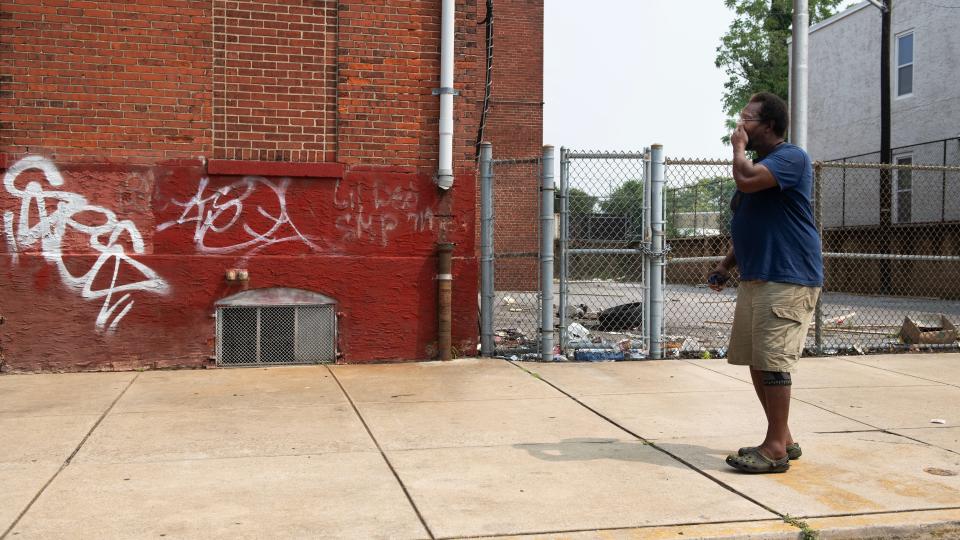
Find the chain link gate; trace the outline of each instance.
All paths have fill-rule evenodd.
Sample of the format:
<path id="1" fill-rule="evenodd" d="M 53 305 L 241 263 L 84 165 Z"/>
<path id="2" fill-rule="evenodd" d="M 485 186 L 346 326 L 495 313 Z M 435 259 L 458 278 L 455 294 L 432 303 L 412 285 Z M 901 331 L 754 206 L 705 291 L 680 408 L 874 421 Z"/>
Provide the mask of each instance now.
<path id="1" fill-rule="evenodd" d="M 559 310 L 561 349 L 576 360 L 604 360 L 645 357 L 648 313 L 646 300 L 648 260 L 644 255 L 651 230 L 648 205 L 650 194 L 644 153 L 618 152 L 584 152 L 561 149 L 559 269 L 560 281 Z"/>

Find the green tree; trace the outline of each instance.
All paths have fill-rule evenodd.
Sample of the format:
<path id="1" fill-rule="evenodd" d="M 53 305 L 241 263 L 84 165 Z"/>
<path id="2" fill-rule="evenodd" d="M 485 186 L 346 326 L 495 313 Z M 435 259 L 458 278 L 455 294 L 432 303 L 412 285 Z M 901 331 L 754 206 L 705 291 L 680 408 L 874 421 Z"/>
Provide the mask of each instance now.
<path id="1" fill-rule="evenodd" d="M 628 234 L 635 239 L 643 238 L 643 211 L 644 185 L 642 181 L 636 180 L 628 180 L 611 192 L 610 196 L 600 202 L 600 208 L 603 213 L 625 217 L 629 218 L 629 229 Z"/>
<path id="2" fill-rule="evenodd" d="M 725 112 L 728 116 L 727 126 L 731 131 L 735 126 L 735 119 L 752 94 L 763 91 L 771 92 L 786 100 L 788 96 L 789 67 L 787 41 L 791 36 L 793 0 L 724 0 L 726 7 L 735 11 L 736 17 L 717 48 L 716 67 L 724 69 L 728 78 L 724 85 L 725 89 L 722 102 Z M 833 15 L 840 0 L 808 0 L 810 25 L 814 24 Z M 729 134 L 723 137 L 724 143 L 729 143 Z"/>
<path id="3" fill-rule="evenodd" d="M 729 206 L 730 200 L 736 190 L 736 185 L 732 177 L 716 176 L 708 178 L 701 179 L 694 183 L 665 191 L 665 200 L 667 220 L 666 227 L 667 236 L 672 238 L 680 235 L 680 229 L 686 229 L 692 226 L 690 215 L 695 214 L 700 216 L 698 228 L 706 228 L 710 214 L 717 214 L 717 227 L 722 235 L 729 232 L 730 211 Z M 681 215 L 686 215 L 686 226 L 681 226 L 678 222 Z"/>
<path id="4" fill-rule="evenodd" d="M 595 209 L 598 197 L 590 195 L 582 190 L 575 188 L 570 188 L 568 193 L 569 203 L 568 209 L 570 213 L 576 215 L 593 213 Z M 554 208 L 555 212 L 559 212 L 561 208 L 561 203 L 558 190 L 554 202 Z"/>

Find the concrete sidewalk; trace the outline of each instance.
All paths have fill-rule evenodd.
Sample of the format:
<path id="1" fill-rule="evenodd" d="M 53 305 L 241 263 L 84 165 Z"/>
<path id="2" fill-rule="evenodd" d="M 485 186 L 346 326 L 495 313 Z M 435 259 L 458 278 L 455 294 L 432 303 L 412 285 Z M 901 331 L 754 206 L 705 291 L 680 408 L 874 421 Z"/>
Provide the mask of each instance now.
<path id="1" fill-rule="evenodd" d="M 960 353 L 804 359 L 795 379 L 791 426 L 805 453 L 786 474 L 753 476 L 738 473 L 724 464 L 726 454 L 761 441 L 765 425 L 746 371 L 716 360 L 566 364 L 516 363 L 490 359 L 417 364 L 0 376 L 0 538 L 443 538 L 517 536 L 548 538 L 797 538 L 816 530 L 824 538 L 960 538 L 960 363 Z"/>

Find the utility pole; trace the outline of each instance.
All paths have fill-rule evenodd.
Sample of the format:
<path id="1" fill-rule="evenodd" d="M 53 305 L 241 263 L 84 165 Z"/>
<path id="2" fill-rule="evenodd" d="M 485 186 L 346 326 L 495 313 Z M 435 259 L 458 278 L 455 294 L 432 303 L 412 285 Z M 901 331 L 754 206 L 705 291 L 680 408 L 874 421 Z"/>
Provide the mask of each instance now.
<path id="1" fill-rule="evenodd" d="M 880 124 L 880 163 L 887 166 L 892 162 L 891 139 L 891 73 L 890 64 L 892 0 L 870 0 L 871 4 L 881 9 L 881 23 Z M 881 166 L 880 173 L 880 243 L 877 247 L 890 254 L 893 246 L 892 229 L 893 218 L 892 213 L 893 190 L 891 168 Z M 881 258 L 879 262 L 880 284 L 880 294 L 890 293 L 892 288 L 892 275 L 891 260 Z"/>
<path id="2" fill-rule="evenodd" d="M 808 41 L 809 23 L 808 0 L 793 0 L 792 39 L 791 51 L 790 104 L 790 142 L 805 149 L 807 145 L 808 83 Z"/>
<path id="3" fill-rule="evenodd" d="M 880 110 L 880 163 L 885 164 L 890 164 L 892 159 L 891 150 L 891 91 L 890 71 L 891 22 L 892 0 L 887 0 L 881 11 L 881 59 L 880 90 L 881 103 Z M 890 225 L 892 221 L 892 186 L 889 169 L 881 169 L 881 219 L 883 225 Z"/>

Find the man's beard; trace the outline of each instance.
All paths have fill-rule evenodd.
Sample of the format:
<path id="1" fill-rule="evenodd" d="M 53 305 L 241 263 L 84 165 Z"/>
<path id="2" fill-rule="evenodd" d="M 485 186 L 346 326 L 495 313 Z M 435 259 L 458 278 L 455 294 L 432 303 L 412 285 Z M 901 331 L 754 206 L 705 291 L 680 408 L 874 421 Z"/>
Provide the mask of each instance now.
<path id="1" fill-rule="evenodd" d="M 745 150 L 747 151 L 751 151 L 755 150 L 754 146 L 754 142 L 752 139 L 748 138 L 748 139 L 745 146 Z"/>

